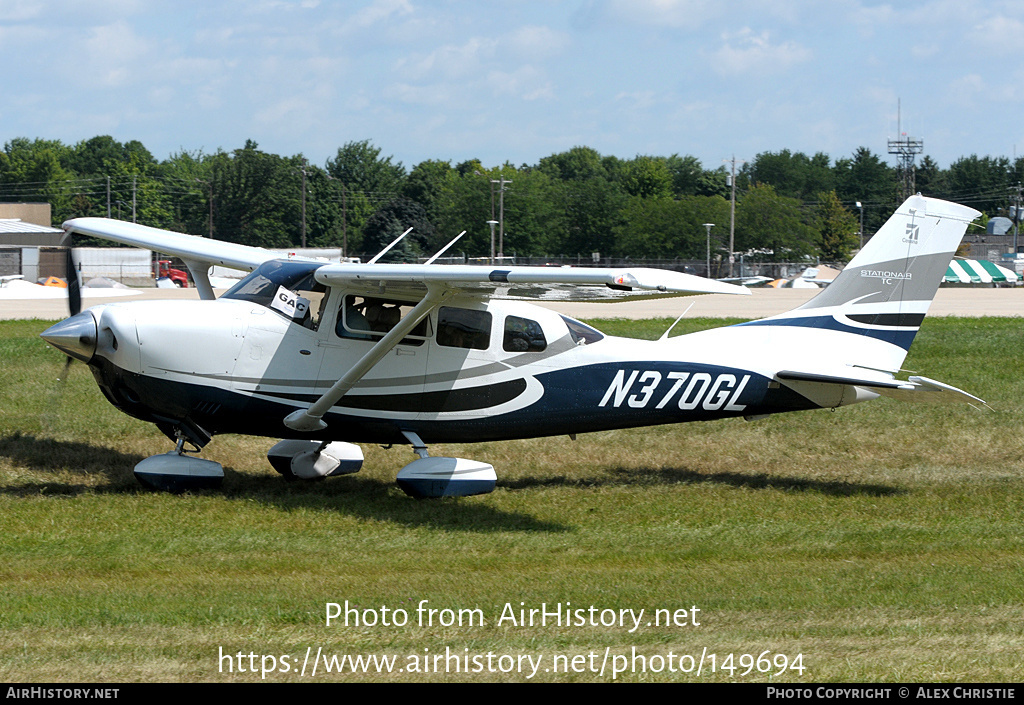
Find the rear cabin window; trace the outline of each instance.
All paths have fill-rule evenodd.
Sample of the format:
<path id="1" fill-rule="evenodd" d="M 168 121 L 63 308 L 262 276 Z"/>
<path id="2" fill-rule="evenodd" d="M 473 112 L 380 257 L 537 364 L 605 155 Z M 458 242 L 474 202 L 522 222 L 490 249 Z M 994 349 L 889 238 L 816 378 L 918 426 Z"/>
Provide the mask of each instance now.
<path id="1" fill-rule="evenodd" d="M 507 352 L 540 352 L 546 349 L 546 340 L 542 329 L 538 322 L 533 320 L 514 316 L 508 316 L 505 321 L 503 341 L 503 350 Z"/>
<path id="2" fill-rule="evenodd" d="M 337 336 L 344 338 L 378 341 L 405 317 L 413 308 L 415 304 L 407 302 L 373 297 L 365 297 L 353 295 L 345 295 L 342 307 L 335 329 Z M 409 334 L 401 340 L 399 344 L 421 346 L 428 335 L 428 318 L 424 318 Z"/>
<path id="3" fill-rule="evenodd" d="M 486 350 L 489 344 L 492 318 L 490 312 L 450 307 L 441 307 L 438 313 L 438 322 L 436 339 L 438 344 L 447 347 Z"/>

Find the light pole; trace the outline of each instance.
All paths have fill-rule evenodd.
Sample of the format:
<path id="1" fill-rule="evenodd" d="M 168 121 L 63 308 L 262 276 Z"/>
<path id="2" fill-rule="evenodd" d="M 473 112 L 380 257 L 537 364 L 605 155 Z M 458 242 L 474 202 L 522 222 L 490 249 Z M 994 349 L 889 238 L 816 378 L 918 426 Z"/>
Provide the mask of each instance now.
<path id="1" fill-rule="evenodd" d="M 307 173 L 306 169 L 307 161 L 303 156 L 302 162 L 302 166 L 299 170 L 302 175 L 301 184 L 301 247 L 306 248 L 306 185 Z"/>
<path id="2" fill-rule="evenodd" d="M 503 176 L 498 180 L 491 180 L 491 184 L 499 184 L 499 234 L 498 255 L 499 259 L 503 259 L 503 240 L 504 228 L 503 224 L 504 216 L 504 208 L 503 204 L 505 188 L 505 184 L 511 184 L 512 180 L 506 180 Z M 493 194 L 492 196 L 492 220 L 493 218 Z M 492 261 L 493 259 L 493 251 L 492 253 Z"/>
<path id="3" fill-rule="evenodd" d="M 858 202 L 854 203 L 859 210 L 860 214 L 860 248 L 862 249 L 864 245 L 864 239 L 863 220 L 864 214 L 862 202 Z"/>
<path id="4" fill-rule="evenodd" d="M 707 235 L 707 257 L 706 264 L 707 268 L 706 273 L 707 278 L 711 279 L 710 272 L 710 235 L 711 229 L 716 224 L 710 223 L 703 224 L 706 229 Z"/>

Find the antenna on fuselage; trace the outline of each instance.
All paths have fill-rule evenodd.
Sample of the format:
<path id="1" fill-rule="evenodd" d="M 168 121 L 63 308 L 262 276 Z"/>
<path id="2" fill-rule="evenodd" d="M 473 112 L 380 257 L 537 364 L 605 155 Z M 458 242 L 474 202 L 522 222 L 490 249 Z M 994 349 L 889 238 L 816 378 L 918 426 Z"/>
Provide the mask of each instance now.
<path id="1" fill-rule="evenodd" d="M 368 262 L 368 264 L 373 264 L 378 260 L 404 238 L 407 234 L 413 230 L 411 226 L 397 238 L 388 245 Z"/>
<path id="2" fill-rule="evenodd" d="M 441 255 L 445 252 L 461 238 L 468 231 L 463 230 L 460 234 L 453 239 L 444 247 L 425 262 L 427 265 L 431 264 Z"/>
<path id="3" fill-rule="evenodd" d="M 659 341 L 664 340 L 668 337 L 671 331 L 686 314 L 687 314 L 694 304 L 695 303 L 691 303 L 684 311 L 675 321 L 665 332 L 659 339 Z"/>

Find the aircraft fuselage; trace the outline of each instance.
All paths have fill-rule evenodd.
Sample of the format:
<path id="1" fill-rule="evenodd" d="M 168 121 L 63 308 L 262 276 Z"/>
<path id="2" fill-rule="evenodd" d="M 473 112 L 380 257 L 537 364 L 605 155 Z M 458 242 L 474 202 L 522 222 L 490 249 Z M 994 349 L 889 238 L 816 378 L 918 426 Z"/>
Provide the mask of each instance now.
<path id="1" fill-rule="evenodd" d="M 212 434 L 235 433 L 273 437 L 381 443 L 403 443 L 402 430 L 413 431 L 428 443 L 495 440 L 566 434 L 813 408 L 819 405 L 772 381 L 772 370 L 739 365 L 701 333 L 657 342 L 608 337 L 541 307 L 514 301 L 451 300 L 431 314 L 419 331 L 400 342 L 323 417 L 328 428 L 313 434 L 294 431 L 282 423 L 287 413 L 310 405 L 374 345 L 372 334 L 356 333 L 344 316 L 349 292 L 331 291 L 314 328 L 276 310 L 246 301 L 134 302 L 93 309 L 99 331 L 97 351 L 90 364 L 101 389 L 112 403 L 132 416 L 170 428 L 184 420 Z"/>

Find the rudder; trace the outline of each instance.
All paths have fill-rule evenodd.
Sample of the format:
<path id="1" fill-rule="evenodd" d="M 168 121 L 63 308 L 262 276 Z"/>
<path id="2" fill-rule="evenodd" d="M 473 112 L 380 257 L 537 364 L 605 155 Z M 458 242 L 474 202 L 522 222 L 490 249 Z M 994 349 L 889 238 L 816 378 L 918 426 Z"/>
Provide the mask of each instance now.
<path id="1" fill-rule="evenodd" d="M 980 213 L 972 208 L 942 200 L 924 197 L 919 194 L 908 198 L 826 289 L 806 303 L 790 312 L 756 322 L 760 325 L 782 325 L 832 328 L 880 339 L 908 351 L 949 264 L 968 226 Z"/>

